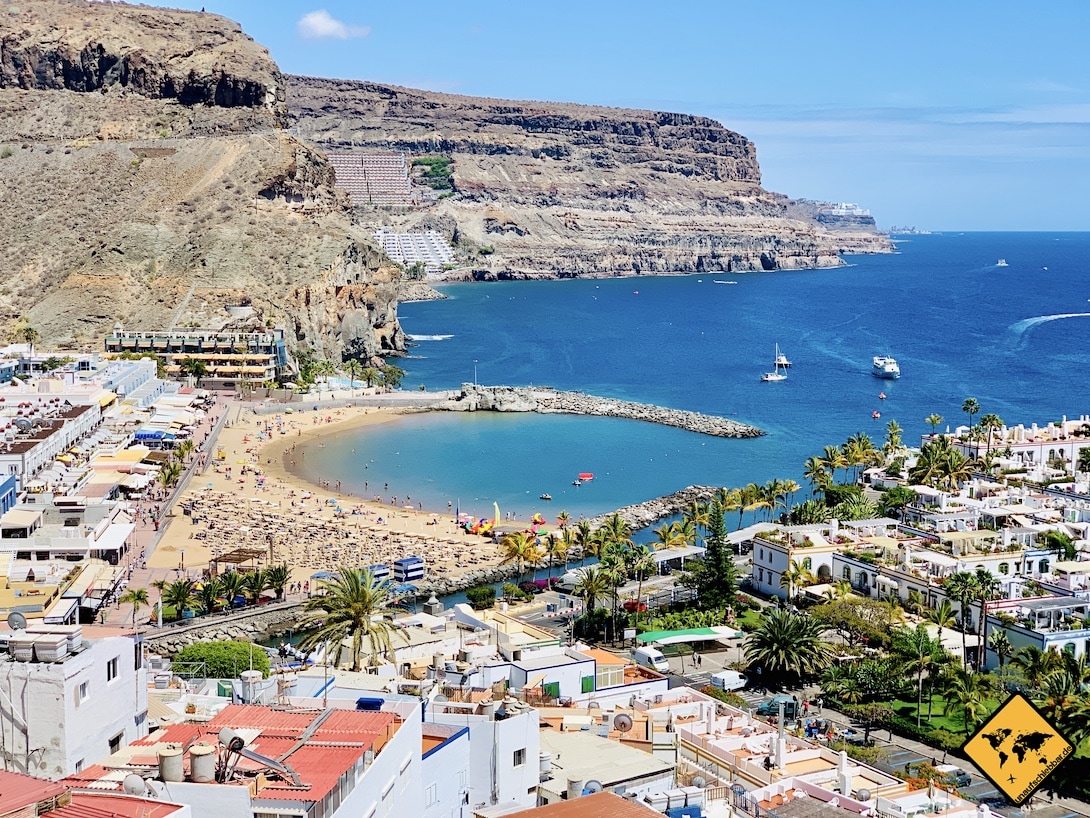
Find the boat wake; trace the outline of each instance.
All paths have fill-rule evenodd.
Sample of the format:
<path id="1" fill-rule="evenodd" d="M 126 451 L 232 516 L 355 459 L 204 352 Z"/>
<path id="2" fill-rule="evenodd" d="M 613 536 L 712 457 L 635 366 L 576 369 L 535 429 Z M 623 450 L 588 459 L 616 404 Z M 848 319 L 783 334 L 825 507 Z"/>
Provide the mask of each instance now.
<path id="1" fill-rule="evenodd" d="M 451 339 L 455 336 L 451 334 L 445 335 L 409 335 L 408 338 L 412 341 L 439 341 Z"/>
<path id="2" fill-rule="evenodd" d="M 1015 334 L 1017 350 L 1023 349 L 1028 341 L 1025 333 L 1037 326 L 1049 322 L 1073 318 L 1090 318 L 1090 312 L 1082 313 L 1067 313 L 1032 317 L 1014 323 L 1008 328 Z"/>

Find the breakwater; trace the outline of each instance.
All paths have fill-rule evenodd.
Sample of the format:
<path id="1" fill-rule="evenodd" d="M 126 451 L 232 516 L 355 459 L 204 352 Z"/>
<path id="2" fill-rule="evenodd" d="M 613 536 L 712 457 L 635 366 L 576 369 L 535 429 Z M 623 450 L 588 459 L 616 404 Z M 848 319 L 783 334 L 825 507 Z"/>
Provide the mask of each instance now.
<path id="1" fill-rule="evenodd" d="M 722 417 L 634 402 L 594 396 L 579 392 L 561 391 L 543 388 L 504 386 L 489 386 L 467 383 L 462 385 L 460 393 L 446 403 L 435 407 L 455 411 L 529 412 L 575 414 L 587 416 L 616 417 L 660 424 L 711 436 L 737 438 L 755 438 L 765 434 L 761 429 Z"/>
<path id="2" fill-rule="evenodd" d="M 712 499 L 718 488 L 707 486 L 690 486 L 671 494 L 621 508 L 609 513 L 587 519 L 593 530 L 605 524 L 607 520 L 615 515 L 619 516 L 634 530 L 645 528 L 663 519 L 680 513 L 694 503 L 703 503 Z"/>

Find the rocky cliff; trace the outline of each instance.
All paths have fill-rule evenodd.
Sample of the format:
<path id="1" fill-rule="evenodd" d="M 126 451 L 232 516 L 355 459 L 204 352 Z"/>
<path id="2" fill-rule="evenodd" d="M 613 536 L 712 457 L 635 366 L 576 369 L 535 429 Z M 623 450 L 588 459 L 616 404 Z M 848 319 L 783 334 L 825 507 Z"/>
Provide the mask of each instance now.
<path id="1" fill-rule="evenodd" d="M 442 228 L 464 247 L 473 277 L 490 278 L 678 272 L 767 270 L 835 266 L 840 252 L 889 252 L 889 240 L 873 231 L 841 231 L 823 226 L 780 195 L 764 191 L 753 143 L 707 117 L 557 103 L 513 102 L 434 93 L 374 84 L 287 76 L 286 99 L 295 134 L 322 147 L 404 151 L 414 155 L 440 155 L 452 158 L 454 195 L 436 202 L 425 214 L 400 220 L 404 225 Z"/>
<path id="2" fill-rule="evenodd" d="M 26 317 L 47 343 L 93 345 L 118 319 L 129 329 L 228 325 L 227 305 L 252 304 L 258 322 L 273 321 L 287 327 L 295 343 L 314 348 L 320 356 L 369 358 L 405 346 L 395 310 L 400 273 L 374 246 L 367 231 L 354 225 L 346 197 L 334 187 L 334 174 L 324 155 L 282 131 L 284 82 L 276 65 L 235 23 L 215 15 L 75 0 L 35 0 L 0 12 L 0 187 L 6 192 L 0 214 L 0 313 L 9 325 Z"/>

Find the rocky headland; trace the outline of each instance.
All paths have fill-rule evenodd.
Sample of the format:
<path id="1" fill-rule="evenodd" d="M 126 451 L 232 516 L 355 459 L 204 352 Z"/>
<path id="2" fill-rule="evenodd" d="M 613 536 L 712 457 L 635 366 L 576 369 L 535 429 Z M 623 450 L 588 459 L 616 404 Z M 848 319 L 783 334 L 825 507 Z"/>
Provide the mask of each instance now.
<path id="1" fill-rule="evenodd" d="M 735 272 L 839 266 L 841 252 L 891 252 L 892 244 L 873 226 L 825 224 L 787 197 L 763 190 L 755 145 L 747 138 L 708 118 L 686 114 L 545 102 L 510 101 L 453 95 L 363 82 L 286 76 L 286 97 L 294 134 L 324 149 L 401 152 L 451 158 L 453 192 L 421 213 L 403 215 L 360 212 L 360 218 L 380 224 L 443 231 L 461 250 L 467 276 L 481 280 L 717 271 Z"/>

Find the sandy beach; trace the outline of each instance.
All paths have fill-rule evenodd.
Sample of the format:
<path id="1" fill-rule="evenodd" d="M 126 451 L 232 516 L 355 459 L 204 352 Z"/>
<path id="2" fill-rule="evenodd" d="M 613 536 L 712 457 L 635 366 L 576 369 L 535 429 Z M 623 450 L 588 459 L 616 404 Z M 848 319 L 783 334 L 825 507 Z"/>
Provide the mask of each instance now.
<path id="1" fill-rule="evenodd" d="M 391 506 L 309 483 L 286 469 L 295 445 L 335 432 L 387 422 L 410 410 L 366 407 L 299 409 L 283 414 L 257 414 L 240 404 L 228 403 L 228 425 L 221 430 L 216 444 L 209 449 L 207 469 L 195 476 L 172 510 L 173 519 L 147 563 L 152 568 L 203 570 L 216 558 L 241 547 L 255 551 L 255 565 L 287 563 L 293 569 L 292 582 L 306 583 L 314 572 L 334 570 L 342 564 L 357 565 L 388 564 L 400 557 L 413 555 L 425 558 L 429 580 L 454 580 L 469 572 L 494 567 L 500 560 L 497 548 L 490 540 L 458 530 L 453 516 Z"/>

